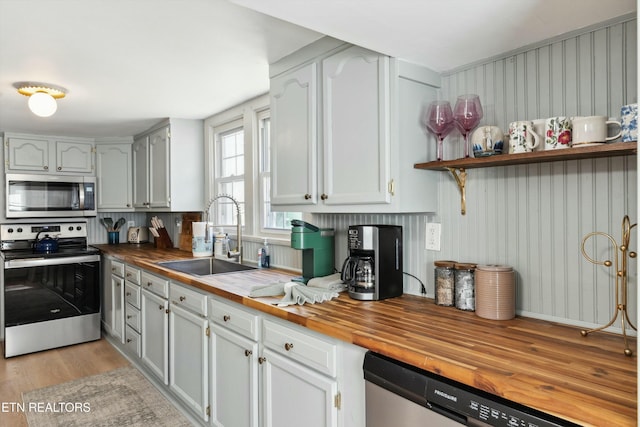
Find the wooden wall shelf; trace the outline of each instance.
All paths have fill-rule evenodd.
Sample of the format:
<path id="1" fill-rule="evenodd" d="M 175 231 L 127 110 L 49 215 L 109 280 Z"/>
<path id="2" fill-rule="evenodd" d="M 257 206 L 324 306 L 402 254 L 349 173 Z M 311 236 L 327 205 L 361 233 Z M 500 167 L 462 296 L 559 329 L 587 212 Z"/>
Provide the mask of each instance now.
<path id="1" fill-rule="evenodd" d="M 437 170 L 450 170 L 448 168 L 465 169 L 515 165 L 570 160 L 631 155 L 637 153 L 637 141 L 632 142 L 624 142 L 608 143 L 595 146 L 582 147 L 526 153 L 514 154 L 506 154 L 477 158 L 464 158 L 452 160 L 436 161 L 415 164 L 414 167 L 418 169 Z"/>
<path id="2" fill-rule="evenodd" d="M 413 168 L 420 169 L 449 171 L 455 180 L 461 193 L 461 214 L 466 215 L 466 192 L 465 187 L 467 174 L 465 169 L 528 164 L 559 161 L 633 155 L 637 154 L 637 141 L 627 142 L 606 143 L 598 145 L 518 154 L 506 154 L 476 158 L 464 158 L 452 160 L 436 161 L 415 164 Z"/>

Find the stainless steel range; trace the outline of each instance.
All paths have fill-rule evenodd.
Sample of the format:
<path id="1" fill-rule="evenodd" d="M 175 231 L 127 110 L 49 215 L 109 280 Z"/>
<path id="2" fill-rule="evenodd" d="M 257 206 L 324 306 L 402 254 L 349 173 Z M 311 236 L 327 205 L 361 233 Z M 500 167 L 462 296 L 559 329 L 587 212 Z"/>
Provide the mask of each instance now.
<path id="1" fill-rule="evenodd" d="M 0 281 L 2 304 L 2 323 L 5 341 L 3 356 L 7 357 L 100 339 L 100 251 L 87 245 L 87 224 L 83 220 L 74 222 L 36 223 L 24 222 L 20 223 L 0 224 L 0 250 L 3 264 Z"/>

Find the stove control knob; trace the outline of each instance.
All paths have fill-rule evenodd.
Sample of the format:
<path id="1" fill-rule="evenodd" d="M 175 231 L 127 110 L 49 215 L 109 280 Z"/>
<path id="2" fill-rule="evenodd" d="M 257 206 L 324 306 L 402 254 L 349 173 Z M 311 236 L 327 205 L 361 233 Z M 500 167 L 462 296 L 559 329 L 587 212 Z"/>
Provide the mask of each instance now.
<path id="1" fill-rule="evenodd" d="M 79 231 L 83 228 L 81 226 L 77 226 L 76 229 L 77 230 Z"/>
<path id="2" fill-rule="evenodd" d="M 23 229 L 22 228 L 18 228 L 17 231 L 18 233 L 22 233 L 23 231 Z"/>
<path id="3" fill-rule="evenodd" d="M 68 227 L 69 232 L 70 231 L 73 231 L 74 227 L 72 226 Z"/>
<path id="4" fill-rule="evenodd" d="M 9 233 L 13 233 L 14 230 L 12 228 L 8 228 L 10 229 L 7 229 L 8 234 Z"/>

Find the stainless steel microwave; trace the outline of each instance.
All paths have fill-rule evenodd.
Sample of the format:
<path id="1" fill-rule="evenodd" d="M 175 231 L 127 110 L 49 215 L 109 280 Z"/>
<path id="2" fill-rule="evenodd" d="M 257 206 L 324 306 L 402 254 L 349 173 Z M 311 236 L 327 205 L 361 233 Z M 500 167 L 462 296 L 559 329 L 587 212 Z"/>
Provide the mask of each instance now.
<path id="1" fill-rule="evenodd" d="M 6 218 L 53 217 L 75 217 L 96 216 L 96 178 L 89 176 L 70 176 L 26 174 L 6 174 Z"/>

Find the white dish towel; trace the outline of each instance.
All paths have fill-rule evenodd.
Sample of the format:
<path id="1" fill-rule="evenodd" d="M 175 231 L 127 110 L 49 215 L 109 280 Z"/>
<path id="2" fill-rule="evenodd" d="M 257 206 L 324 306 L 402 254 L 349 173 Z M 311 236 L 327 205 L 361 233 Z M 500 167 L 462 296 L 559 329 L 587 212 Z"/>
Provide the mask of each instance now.
<path id="1" fill-rule="evenodd" d="M 250 297 L 258 297 L 275 296 L 284 294 L 284 297 L 275 305 L 282 306 L 286 306 L 295 304 L 302 305 L 306 303 L 314 304 L 323 302 L 339 296 L 339 292 L 343 291 L 347 288 L 342 282 L 340 278 L 340 274 L 338 273 L 324 277 L 310 279 L 307 285 L 299 282 L 280 282 L 267 285 L 254 287 L 250 293 Z"/>

